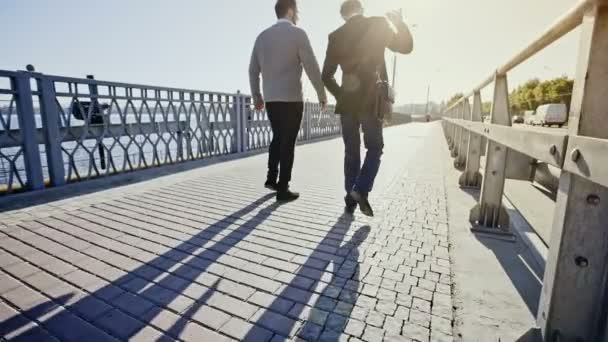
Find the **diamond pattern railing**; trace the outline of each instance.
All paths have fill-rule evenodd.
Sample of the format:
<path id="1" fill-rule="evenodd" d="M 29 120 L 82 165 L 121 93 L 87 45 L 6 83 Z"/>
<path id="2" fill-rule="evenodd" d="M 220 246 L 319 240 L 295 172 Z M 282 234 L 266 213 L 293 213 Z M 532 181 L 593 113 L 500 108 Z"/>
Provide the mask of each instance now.
<path id="1" fill-rule="evenodd" d="M 0 191 L 5 192 L 11 192 L 16 188 L 21 188 L 25 186 L 27 182 L 27 177 L 24 166 L 24 151 L 22 141 L 22 137 L 19 130 L 18 113 L 16 103 L 16 91 L 13 85 L 13 77 L 14 73 L 4 72 L 0 71 L 0 178 L 2 181 L 0 184 Z"/>
<path id="2" fill-rule="evenodd" d="M 100 81 L 91 78 L 75 78 L 45 75 L 38 73 L 0 71 L 0 195 L 26 190 L 37 189 L 165 165 L 266 148 L 271 144 L 272 132 L 266 113 L 253 110 L 250 95 L 231 94 Z M 301 141 L 340 134 L 340 124 L 332 109 L 322 113 L 319 104 L 306 103 L 304 117 L 298 139 Z M 22 129 L 20 121 L 27 123 L 27 130 Z"/>

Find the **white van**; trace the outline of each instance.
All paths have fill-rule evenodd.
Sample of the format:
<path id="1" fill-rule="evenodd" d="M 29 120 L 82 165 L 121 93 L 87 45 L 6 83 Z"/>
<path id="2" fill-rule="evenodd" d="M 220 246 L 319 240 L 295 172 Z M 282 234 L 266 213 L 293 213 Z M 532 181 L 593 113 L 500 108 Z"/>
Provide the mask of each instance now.
<path id="1" fill-rule="evenodd" d="M 567 110 L 567 106 L 564 104 L 547 104 L 545 105 L 539 106 L 534 117 L 534 123 L 543 126 L 548 126 L 557 125 L 561 128 L 567 121 L 568 115 Z"/>

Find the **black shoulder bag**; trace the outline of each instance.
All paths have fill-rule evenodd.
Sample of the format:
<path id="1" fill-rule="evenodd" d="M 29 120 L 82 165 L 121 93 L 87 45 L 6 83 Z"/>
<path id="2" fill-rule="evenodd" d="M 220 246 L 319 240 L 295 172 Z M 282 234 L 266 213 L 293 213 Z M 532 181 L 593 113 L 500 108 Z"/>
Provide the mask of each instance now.
<path id="1" fill-rule="evenodd" d="M 381 75 L 380 66 L 376 70 L 377 78 L 375 90 L 375 113 L 379 120 L 390 120 L 393 110 L 393 106 L 395 102 L 395 95 L 394 91 L 390 85 L 388 81 L 382 79 Z"/>

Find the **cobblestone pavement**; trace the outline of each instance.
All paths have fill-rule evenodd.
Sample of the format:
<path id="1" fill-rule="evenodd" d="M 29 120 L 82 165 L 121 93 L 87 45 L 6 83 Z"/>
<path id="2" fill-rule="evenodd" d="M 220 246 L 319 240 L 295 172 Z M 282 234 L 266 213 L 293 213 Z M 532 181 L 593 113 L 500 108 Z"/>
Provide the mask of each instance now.
<path id="1" fill-rule="evenodd" d="M 0 333 L 5 340 L 44 341 L 172 341 L 221 341 L 234 340 L 267 341 L 301 340 L 320 341 L 452 341 L 452 304 L 446 199 L 439 149 L 445 148 L 439 124 L 410 124 L 386 130 L 384 163 L 372 200 L 378 216 L 370 220 L 358 214 L 352 218 L 342 213 L 342 142 L 338 139 L 298 147 L 293 187 L 303 193 L 300 201 L 279 206 L 262 186 L 265 164 L 265 155 L 232 161 L 151 181 L 0 215 Z"/>

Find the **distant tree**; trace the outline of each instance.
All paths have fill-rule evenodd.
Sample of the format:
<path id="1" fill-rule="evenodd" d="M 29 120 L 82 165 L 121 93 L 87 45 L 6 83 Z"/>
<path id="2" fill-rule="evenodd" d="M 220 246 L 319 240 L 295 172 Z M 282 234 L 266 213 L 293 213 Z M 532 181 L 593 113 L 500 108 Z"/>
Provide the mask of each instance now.
<path id="1" fill-rule="evenodd" d="M 491 112 L 492 106 L 492 102 L 483 102 L 482 105 L 482 113 L 486 114 Z"/>
<path id="2" fill-rule="evenodd" d="M 551 103 L 565 103 L 569 108 L 571 100 L 573 87 L 573 81 L 564 76 L 555 79 L 542 82 L 536 78 L 528 81 L 514 89 L 509 96 L 512 115 L 520 115 L 529 110 L 536 110 L 538 106 Z M 458 93 L 451 97 L 445 106 L 449 107 L 459 100 L 464 94 Z M 490 113 L 492 104 L 489 102 L 482 103 L 482 113 Z"/>
<path id="3" fill-rule="evenodd" d="M 464 97 L 464 94 L 462 93 L 458 93 L 454 95 L 453 95 L 447 103 L 447 108 L 448 108 L 454 104 L 463 97 Z"/>

